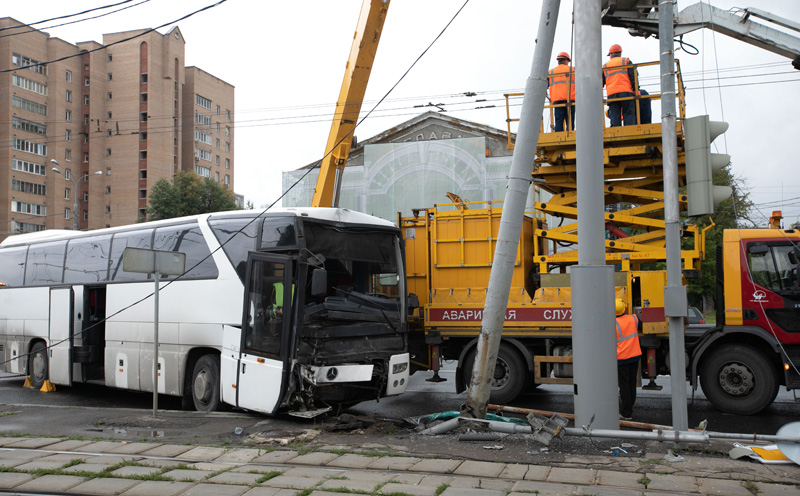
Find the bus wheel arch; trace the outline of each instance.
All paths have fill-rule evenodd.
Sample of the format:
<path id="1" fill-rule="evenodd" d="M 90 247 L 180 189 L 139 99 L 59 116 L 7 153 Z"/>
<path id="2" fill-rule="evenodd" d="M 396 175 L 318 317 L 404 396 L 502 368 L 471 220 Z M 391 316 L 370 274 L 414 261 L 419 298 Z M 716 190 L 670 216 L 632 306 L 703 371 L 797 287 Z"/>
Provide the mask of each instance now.
<path id="1" fill-rule="evenodd" d="M 37 389 L 40 389 L 49 376 L 49 364 L 46 344 L 41 340 L 35 340 L 31 345 L 28 357 L 28 375 L 31 380 L 31 385 Z"/>
<path id="2" fill-rule="evenodd" d="M 182 398 L 182 408 L 187 409 L 192 409 L 203 412 L 217 411 L 221 407 L 220 374 L 220 354 L 215 350 L 194 349 L 189 354 L 185 370 L 184 388 Z"/>

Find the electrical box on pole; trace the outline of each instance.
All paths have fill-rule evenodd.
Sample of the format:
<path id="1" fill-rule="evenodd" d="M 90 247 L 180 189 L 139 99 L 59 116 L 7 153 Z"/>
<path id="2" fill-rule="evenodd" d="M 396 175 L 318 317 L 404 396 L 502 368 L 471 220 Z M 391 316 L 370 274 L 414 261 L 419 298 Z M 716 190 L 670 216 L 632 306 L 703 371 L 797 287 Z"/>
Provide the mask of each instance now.
<path id="1" fill-rule="evenodd" d="M 730 163 L 730 156 L 726 154 L 711 153 L 710 148 L 711 143 L 728 129 L 728 123 L 719 121 L 710 121 L 708 115 L 701 115 L 684 120 L 685 153 L 688 208 L 688 215 L 692 217 L 712 214 L 717 204 L 732 195 L 732 189 L 728 186 L 713 186 L 713 173 Z"/>

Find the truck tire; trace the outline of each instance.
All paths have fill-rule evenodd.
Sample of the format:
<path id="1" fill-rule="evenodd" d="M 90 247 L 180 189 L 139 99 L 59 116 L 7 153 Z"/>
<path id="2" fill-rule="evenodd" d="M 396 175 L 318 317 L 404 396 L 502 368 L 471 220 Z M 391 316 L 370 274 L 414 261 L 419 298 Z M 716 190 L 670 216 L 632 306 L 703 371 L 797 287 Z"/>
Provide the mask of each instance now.
<path id="1" fill-rule="evenodd" d="M 767 408 L 773 401 L 778 393 L 779 379 L 770 359 L 763 352 L 749 346 L 733 344 L 727 344 L 709 352 L 708 356 L 703 358 L 700 369 L 700 381 L 704 394 L 717 409 L 727 413 L 743 415 L 753 415 Z"/>
<path id="2" fill-rule="evenodd" d="M 517 351 L 507 344 L 501 343 L 492 380 L 490 399 L 490 403 L 497 404 L 506 404 L 514 400 L 528 385 L 528 371 L 523 359 Z M 473 349 L 467 355 L 462 368 L 464 375 L 464 382 L 468 387 L 471 383 L 472 371 L 477 351 Z"/>

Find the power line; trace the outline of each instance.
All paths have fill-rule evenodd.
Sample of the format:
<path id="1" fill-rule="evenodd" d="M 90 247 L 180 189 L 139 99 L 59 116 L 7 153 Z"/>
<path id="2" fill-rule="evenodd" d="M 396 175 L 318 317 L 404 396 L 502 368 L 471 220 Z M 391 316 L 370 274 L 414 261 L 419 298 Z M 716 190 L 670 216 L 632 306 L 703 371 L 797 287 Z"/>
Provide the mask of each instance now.
<path id="1" fill-rule="evenodd" d="M 132 1 L 134 0 L 124 0 L 113 4 L 107 5 L 90 9 L 80 12 L 46 19 L 38 21 L 32 23 L 28 23 L 22 26 L 11 26 L 3 28 L 0 28 L 0 31 L 3 31 L 13 29 L 17 29 L 21 28 L 25 26 L 31 26 L 48 22 L 77 16 L 96 11 L 118 6 Z"/>

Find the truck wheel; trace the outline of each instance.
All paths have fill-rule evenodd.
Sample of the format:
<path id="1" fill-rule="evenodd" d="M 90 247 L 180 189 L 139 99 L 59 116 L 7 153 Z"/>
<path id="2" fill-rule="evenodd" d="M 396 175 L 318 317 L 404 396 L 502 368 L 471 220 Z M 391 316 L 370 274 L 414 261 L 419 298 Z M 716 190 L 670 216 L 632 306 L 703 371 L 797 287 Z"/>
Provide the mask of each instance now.
<path id="1" fill-rule="evenodd" d="M 211 412 L 217 410 L 220 405 L 220 370 L 219 357 L 212 355 L 204 355 L 195 364 L 192 376 L 191 389 L 194 406 L 197 411 L 206 412 Z"/>
<path id="2" fill-rule="evenodd" d="M 521 356 L 511 346 L 501 343 L 491 384 L 490 402 L 494 404 L 507 404 L 516 398 L 528 384 L 528 371 Z M 469 387 L 471 383 L 472 372 L 476 354 L 476 350 L 472 350 L 466 357 L 463 367 L 465 384 Z"/>
<path id="3" fill-rule="evenodd" d="M 28 374 L 31 379 L 31 383 L 36 389 L 40 389 L 49 375 L 48 366 L 49 366 L 46 346 L 42 342 L 38 342 L 33 345 L 28 358 Z"/>
<path id="4" fill-rule="evenodd" d="M 742 415 L 752 415 L 764 410 L 772 403 L 778 392 L 779 382 L 776 370 L 771 365 L 772 361 L 763 353 L 757 349 L 741 345 L 728 344 L 719 347 L 702 360 L 700 371 L 700 379 L 703 392 L 712 404 L 723 412 Z"/>

